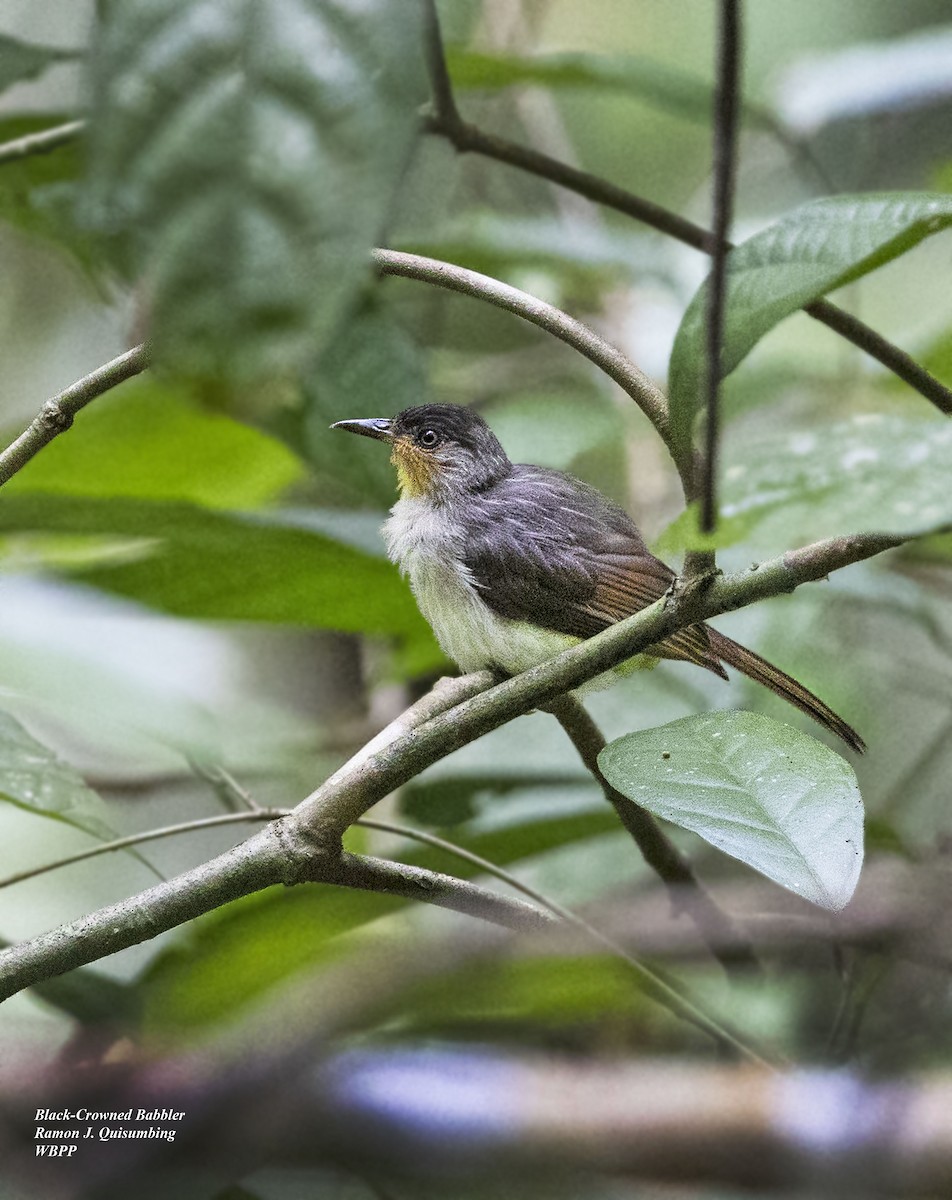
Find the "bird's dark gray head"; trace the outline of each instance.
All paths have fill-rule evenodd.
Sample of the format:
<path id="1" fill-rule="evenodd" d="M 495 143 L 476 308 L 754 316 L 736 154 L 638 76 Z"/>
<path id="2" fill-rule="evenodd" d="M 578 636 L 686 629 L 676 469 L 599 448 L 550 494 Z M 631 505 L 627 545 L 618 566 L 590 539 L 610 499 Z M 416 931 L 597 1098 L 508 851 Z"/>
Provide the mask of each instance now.
<path id="1" fill-rule="evenodd" d="M 500 443 L 482 417 L 471 409 L 455 405 L 433 404 L 408 408 L 391 419 L 376 418 L 342 421 L 331 426 L 389 442 L 392 447 L 392 461 L 396 467 L 401 494 L 408 497 L 451 498 L 455 495 L 480 491 L 508 473 L 512 466 Z"/>

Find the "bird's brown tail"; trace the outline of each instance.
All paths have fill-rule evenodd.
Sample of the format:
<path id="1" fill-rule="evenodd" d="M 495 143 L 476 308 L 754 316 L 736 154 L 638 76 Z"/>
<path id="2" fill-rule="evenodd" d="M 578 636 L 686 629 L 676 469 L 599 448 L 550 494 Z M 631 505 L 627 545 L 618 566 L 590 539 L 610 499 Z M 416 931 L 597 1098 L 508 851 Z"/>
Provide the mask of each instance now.
<path id="1" fill-rule="evenodd" d="M 749 649 L 707 626 L 710 647 L 719 658 L 749 678 L 763 685 L 795 706 L 842 739 L 853 749 L 861 753 L 867 749 L 864 741 L 852 727 L 821 700 L 796 680 Z"/>

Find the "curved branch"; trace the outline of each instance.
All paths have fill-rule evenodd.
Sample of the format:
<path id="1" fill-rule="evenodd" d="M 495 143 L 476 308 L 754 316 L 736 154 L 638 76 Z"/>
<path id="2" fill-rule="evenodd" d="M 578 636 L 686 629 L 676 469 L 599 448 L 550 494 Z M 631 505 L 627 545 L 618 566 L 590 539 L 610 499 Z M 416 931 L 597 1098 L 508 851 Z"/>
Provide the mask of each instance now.
<path id="1" fill-rule="evenodd" d="M 301 880 L 332 879 L 340 874 L 342 832 L 382 798 L 433 763 L 515 717 L 547 703 L 684 627 L 825 577 L 831 572 L 900 544 L 903 539 L 881 535 L 855 535 L 813 544 L 732 576 L 722 576 L 693 587 L 673 591 L 669 597 L 521 675 L 494 686 L 423 723 L 365 759 L 339 771 L 295 808 L 290 817 L 275 823 L 232 850 L 140 894 L 0 953 L 0 999 L 49 976 L 70 970 L 150 938 L 236 898 L 278 883 L 293 884 Z"/>
<path id="2" fill-rule="evenodd" d="M 546 928 L 558 920 L 554 914 L 533 904 L 495 892 L 454 876 L 388 860 L 344 852 L 330 864 L 324 863 L 317 872 L 313 882 L 333 884 L 354 889 L 383 893 L 434 905 L 487 921 L 516 931 L 531 932 Z"/>
<path id="3" fill-rule="evenodd" d="M 76 414 L 91 401 L 117 385 L 145 370 L 148 365 L 147 347 L 142 343 L 82 378 L 48 400 L 26 430 L 0 454 L 0 485 L 4 484 L 36 454 L 59 434 L 70 428 Z"/>
<path id="4" fill-rule="evenodd" d="M 517 315 L 541 328 L 572 347 L 603 371 L 627 393 L 657 430 L 674 460 L 689 498 L 693 498 L 691 491 L 694 472 L 693 458 L 685 456 L 671 437 L 667 399 L 662 391 L 620 351 L 587 326 L 559 309 L 527 293 L 493 278 L 459 266 L 423 256 L 384 249 L 375 249 L 372 258 L 383 274 L 419 280 L 479 299 Z"/>

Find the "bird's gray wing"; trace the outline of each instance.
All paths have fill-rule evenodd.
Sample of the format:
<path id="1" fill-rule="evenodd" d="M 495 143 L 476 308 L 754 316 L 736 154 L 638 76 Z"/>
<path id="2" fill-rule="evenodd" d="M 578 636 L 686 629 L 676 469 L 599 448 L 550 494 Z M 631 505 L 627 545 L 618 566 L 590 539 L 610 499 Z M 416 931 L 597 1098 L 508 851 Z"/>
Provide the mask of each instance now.
<path id="1" fill-rule="evenodd" d="M 484 602 L 498 615 L 573 636 L 585 639 L 660 599 L 670 586 L 675 574 L 649 551 L 629 516 L 596 491 L 561 473 L 530 467 L 517 467 L 504 481 L 475 499 L 467 518 L 463 559 Z M 680 631 L 654 650 L 666 657 L 687 659 L 723 674 L 716 656 L 712 654 L 703 625 Z"/>

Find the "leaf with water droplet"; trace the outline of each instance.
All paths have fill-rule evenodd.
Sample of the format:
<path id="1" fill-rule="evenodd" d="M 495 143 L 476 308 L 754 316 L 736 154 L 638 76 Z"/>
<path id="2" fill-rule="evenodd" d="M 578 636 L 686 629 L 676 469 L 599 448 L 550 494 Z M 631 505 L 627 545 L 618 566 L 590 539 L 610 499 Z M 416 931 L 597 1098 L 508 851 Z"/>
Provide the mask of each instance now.
<path id="1" fill-rule="evenodd" d="M 841 534 L 868 531 L 909 537 L 952 527 L 952 423 L 947 418 L 870 412 L 796 433 L 767 431 L 726 450 L 720 499 L 721 519 L 713 535 L 700 534 L 696 504 L 690 507 L 661 535 L 657 552 L 668 555 L 684 548 L 705 549 L 727 546 L 742 541 L 754 550 L 772 553 L 781 547 L 806 543 Z"/>
<path id="2" fill-rule="evenodd" d="M 863 861 L 863 806 L 853 769 L 842 757 L 810 736 L 776 720 L 752 712 L 726 711 L 685 718 L 660 727 L 633 732 L 611 743 L 599 754 L 598 763 L 609 783 L 655 815 L 696 833 L 713 845 L 819 906 L 838 911 L 852 898 Z M 659 751 L 663 747 L 672 751 L 672 762 L 693 765 L 695 772 L 663 766 Z"/>

